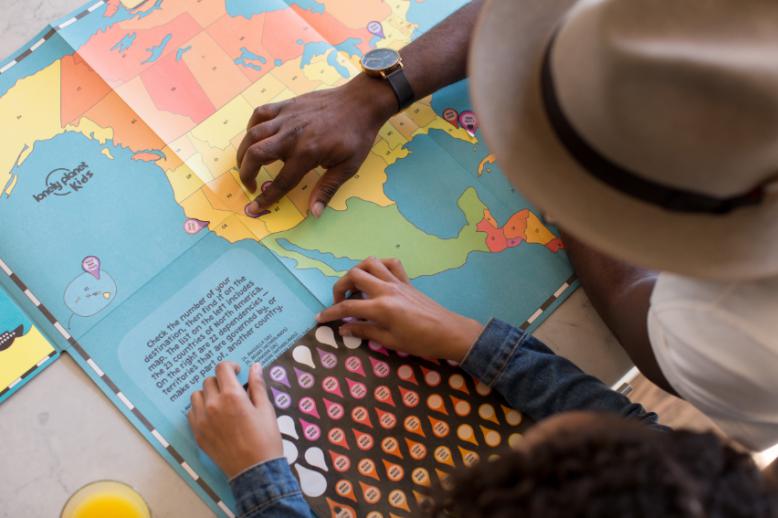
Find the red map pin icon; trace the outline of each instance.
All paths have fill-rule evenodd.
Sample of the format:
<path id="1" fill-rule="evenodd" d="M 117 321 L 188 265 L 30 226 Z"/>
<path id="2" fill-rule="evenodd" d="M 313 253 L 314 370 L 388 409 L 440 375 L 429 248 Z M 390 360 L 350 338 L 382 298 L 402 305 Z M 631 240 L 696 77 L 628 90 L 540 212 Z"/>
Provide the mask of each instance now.
<path id="1" fill-rule="evenodd" d="M 100 270 L 101 262 L 99 258 L 95 256 L 86 256 L 82 261 L 82 268 L 86 273 L 90 274 L 98 280 L 100 279 Z"/>
<path id="2" fill-rule="evenodd" d="M 448 122 L 454 126 L 458 128 L 459 126 L 459 113 L 455 109 L 451 108 L 446 108 L 442 114 L 444 119 Z"/>
<path id="3" fill-rule="evenodd" d="M 478 119 L 475 114 L 471 111 L 467 110 L 460 113 L 459 118 L 460 125 L 466 130 L 471 137 L 474 137 L 479 127 Z"/>

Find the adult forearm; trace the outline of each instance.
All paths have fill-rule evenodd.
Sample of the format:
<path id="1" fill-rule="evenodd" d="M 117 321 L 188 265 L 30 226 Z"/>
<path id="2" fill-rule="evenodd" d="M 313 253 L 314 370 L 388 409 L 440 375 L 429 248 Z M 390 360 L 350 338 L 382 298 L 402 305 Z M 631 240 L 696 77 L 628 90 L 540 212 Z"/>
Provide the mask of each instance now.
<path id="1" fill-rule="evenodd" d="M 485 0 L 473 0 L 411 43 L 400 50 L 404 68 L 404 73 L 410 84 L 417 99 L 423 98 L 442 88 L 465 78 L 467 74 L 467 63 L 470 40 L 481 8 Z M 374 118 L 383 122 L 399 111 L 399 106 L 388 84 L 383 81 L 377 81 L 361 73 L 345 86 L 350 95 L 365 99 L 365 104 L 373 114 Z"/>
<path id="2" fill-rule="evenodd" d="M 594 308 L 624 348 L 641 372 L 663 389 L 675 395 L 674 390 L 666 380 L 656 360 L 649 340 L 647 320 L 651 296 L 658 273 L 628 264 L 596 251 L 562 230 L 561 234 L 569 257 L 575 271 Z"/>

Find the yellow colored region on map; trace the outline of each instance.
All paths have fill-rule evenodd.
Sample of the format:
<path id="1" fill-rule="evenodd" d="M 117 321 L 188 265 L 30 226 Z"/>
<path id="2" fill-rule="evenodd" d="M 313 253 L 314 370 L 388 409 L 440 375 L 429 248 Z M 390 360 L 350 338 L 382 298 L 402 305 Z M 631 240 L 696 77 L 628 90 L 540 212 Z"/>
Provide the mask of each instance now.
<path id="1" fill-rule="evenodd" d="M 23 374 L 36 365 L 54 351 L 53 347 L 49 343 L 36 327 L 32 326 L 27 333 L 21 337 L 17 337 L 10 348 L 0 352 L 0 388 L 7 387 Z"/>

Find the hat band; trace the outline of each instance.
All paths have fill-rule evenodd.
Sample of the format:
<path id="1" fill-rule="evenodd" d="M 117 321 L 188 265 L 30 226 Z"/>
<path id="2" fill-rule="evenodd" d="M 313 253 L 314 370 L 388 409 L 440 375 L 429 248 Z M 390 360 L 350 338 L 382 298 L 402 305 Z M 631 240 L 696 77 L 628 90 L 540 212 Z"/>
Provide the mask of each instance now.
<path id="1" fill-rule="evenodd" d="M 648 180 L 608 159 L 588 144 L 572 125 L 562 109 L 557 96 L 551 65 L 551 57 L 557 33 L 555 33 L 548 44 L 543 60 L 541 76 L 541 88 L 546 114 L 559 141 L 582 168 L 594 177 L 626 195 L 677 212 L 725 214 L 738 208 L 760 204 L 764 197 L 764 189 L 759 187 L 741 195 L 727 198 L 719 198 L 696 192 L 671 187 L 658 182 Z"/>

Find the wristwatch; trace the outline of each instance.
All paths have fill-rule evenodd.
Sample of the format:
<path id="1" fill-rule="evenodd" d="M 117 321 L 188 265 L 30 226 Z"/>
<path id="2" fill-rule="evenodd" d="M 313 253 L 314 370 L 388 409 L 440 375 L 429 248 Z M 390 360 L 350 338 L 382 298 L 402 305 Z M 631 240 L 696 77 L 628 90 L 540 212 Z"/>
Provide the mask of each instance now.
<path id="1" fill-rule="evenodd" d="M 361 61 L 363 70 L 367 76 L 386 80 L 393 90 L 398 101 L 400 110 L 407 108 L 415 99 L 415 95 L 411 86 L 404 73 L 402 60 L 400 55 L 397 51 L 386 48 L 372 50 L 365 54 Z"/>

